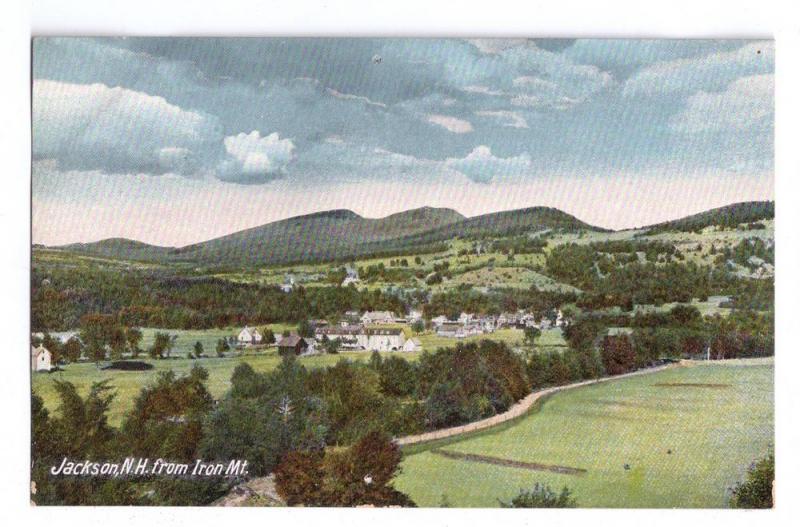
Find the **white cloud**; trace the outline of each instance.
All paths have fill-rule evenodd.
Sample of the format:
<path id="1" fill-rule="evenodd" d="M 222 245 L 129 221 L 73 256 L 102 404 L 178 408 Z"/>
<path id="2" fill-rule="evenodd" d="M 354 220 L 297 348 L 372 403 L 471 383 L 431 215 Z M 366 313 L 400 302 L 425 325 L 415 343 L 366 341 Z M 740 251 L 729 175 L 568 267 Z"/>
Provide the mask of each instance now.
<path id="1" fill-rule="evenodd" d="M 485 110 L 487 111 L 478 111 L 474 113 L 479 116 L 493 118 L 501 122 L 503 126 L 515 128 L 528 128 L 528 124 L 525 118 L 516 112 L 503 110 L 493 111 Z"/>
<path id="2" fill-rule="evenodd" d="M 505 92 L 498 90 L 494 90 L 488 87 L 479 85 L 470 85 L 461 89 L 468 93 L 474 93 L 487 95 L 494 96 L 501 96 L 506 95 Z"/>
<path id="3" fill-rule="evenodd" d="M 755 75 L 733 81 L 724 92 L 712 93 L 702 91 L 690 96 L 683 111 L 675 116 L 670 123 L 672 129 L 680 132 L 725 131 L 740 131 L 760 126 L 770 126 L 773 114 L 773 99 L 774 75 Z"/>
<path id="4" fill-rule="evenodd" d="M 511 48 L 529 45 L 530 41 L 523 39 L 514 39 L 493 38 L 489 39 L 468 39 L 468 42 L 477 48 L 481 53 L 490 55 L 497 54 Z"/>
<path id="5" fill-rule="evenodd" d="M 336 90 L 330 88 L 326 88 L 326 91 L 331 95 L 337 98 L 347 100 L 353 100 L 361 102 L 371 106 L 375 106 L 383 108 L 387 108 L 386 104 L 379 102 L 373 101 L 367 97 L 351 94 L 339 92 Z"/>
<path id="6" fill-rule="evenodd" d="M 459 172 L 477 183 L 488 183 L 496 177 L 508 177 L 518 175 L 530 168 L 531 164 L 530 156 L 526 153 L 517 156 L 506 158 L 495 157 L 488 146 L 480 145 L 464 158 L 448 158 L 445 163 L 447 167 Z"/>
<path id="7" fill-rule="evenodd" d="M 627 80 L 623 86 L 623 94 L 630 96 L 640 95 L 649 96 L 671 93 L 690 93 L 698 89 L 717 90 L 732 81 L 743 76 L 772 73 L 774 66 L 774 45 L 771 41 L 750 43 L 734 51 L 718 52 L 703 56 L 660 62 L 643 69 Z"/>
<path id="8" fill-rule="evenodd" d="M 33 84 L 33 154 L 37 159 L 52 158 L 68 168 L 76 166 L 116 173 L 135 171 L 158 173 L 169 171 L 186 172 L 196 167 L 198 158 L 206 155 L 221 138 L 220 128 L 216 118 L 198 112 L 186 110 L 167 102 L 164 98 L 119 87 L 110 87 L 103 84 L 76 84 L 47 80 L 35 80 Z"/>
<path id="9" fill-rule="evenodd" d="M 430 123 L 435 124 L 444 128 L 451 132 L 459 134 L 467 133 L 473 131 L 473 128 L 470 122 L 450 116 L 435 114 L 429 114 L 427 117 Z"/>
<path id="10" fill-rule="evenodd" d="M 262 137 L 259 131 L 255 130 L 248 134 L 240 133 L 238 135 L 225 137 L 224 142 L 226 152 L 237 162 L 233 167 L 229 164 L 223 169 L 225 177 L 229 175 L 231 170 L 239 172 L 248 179 L 253 177 L 255 182 L 262 177 L 270 180 L 270 176 L 281 173 L 288 163 L 294 159 L 295 144 L 289 139 L 281 139 L 277 132 Z M 223 179 L 230 180 L 228 176 Z"/>

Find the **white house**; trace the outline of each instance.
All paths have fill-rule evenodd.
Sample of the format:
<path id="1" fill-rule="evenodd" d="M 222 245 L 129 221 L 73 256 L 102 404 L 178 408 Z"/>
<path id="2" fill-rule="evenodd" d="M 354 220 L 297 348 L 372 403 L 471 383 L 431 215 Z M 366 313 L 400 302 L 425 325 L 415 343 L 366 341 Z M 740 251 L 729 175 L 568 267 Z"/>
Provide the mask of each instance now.
<path id="1" fill-rule="evenodd" d="M 414 352 L 422 350 L 422 346 L 420 340 L 416 338 L 412 338 L 405 341 L 402 348 L 402 351 L 407 352 Z"/>
<path id="2" fill-rule="evenodd" d="M 295 279 L 293 275 L 287 274 L 284 279 L 284 283 L 280 286 L 281 290 L 285 293 L 289 293 L 293 290 L 295 283 Z"/>
<path id="3" fill-rule="evenodd" d="M 44 346 L 40 345 L 37 349 L 31 346 L 31 369 L 34 371 L 50 371 L 52 368 L 51 364 L 52 354 Z"/>
<path id="4" fill-rule="evenodd" d="M 466 313 L 462 312 L 459 317 L 458 321 L 461 325 L 465 325 L 469 324 L 473 321 L 474 317 L 474 315 L 470 313 Z"/>
<path id="5" fill-rule="evenodd" d="M 437 328 L 437 335 L 445 337 L 449 337 L 462 338 L 465 336 L 464 331 L 464 327 L 460 324 L 453 322 L 446 322 L 441 324 Z"/>
<path id="6" fill-rule="evenodd" d="M 432 323 L 434 327 L 438 327 L 448 322 L 447 316 L 441 315 L 431 319 L 431 323 Z"/>
<path id="7" fill-rule="evenodd" d="M 402 329 L 398 328 L 366 328 L 363 335 L 367 338 L 364 348 L 371 351 L 400 351 L 405 343 L 405 338 Z"/>
<path id="8" fill-rule="evenodd" d="M 395 318 L 394 313 L 387 311 L 368 311 L 363 314 L 361 318 L 361 322 L 365 325 L 378 324 L 390 324 L 394 322 Z"/>
<path id="9" fill-rule="evenodd" d="M 360 281 L 359 278 L 358 271 L 354 268 L 348 265 L 345 267 L 346 275 L 341 285 L 343 287 L 345 287 L 352 283 L 356 283 Z"/>
<path id="10" fill-rule="evenodd" d="M 240 332 L 237 337 L 237 342 L 241 345 L 255 345 L 260 344 L 262 340 L 262 336 L 257 328 L 244 327 Z"/>

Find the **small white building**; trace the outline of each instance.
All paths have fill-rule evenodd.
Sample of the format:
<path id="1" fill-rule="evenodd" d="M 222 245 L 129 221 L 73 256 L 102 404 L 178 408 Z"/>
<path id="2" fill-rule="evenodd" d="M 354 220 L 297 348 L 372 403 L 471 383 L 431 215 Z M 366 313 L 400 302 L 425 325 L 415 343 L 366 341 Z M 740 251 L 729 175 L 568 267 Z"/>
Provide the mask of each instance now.
<path id="1" fill-rule="evenodd" d="M 32 371 L 50 371 L 52 368 L 51 362 L 52 356 L 51 352 L 41 345 L 35 349 L 32 345 L 31 348 L 31 367 Z"/>
<path id="2" fill-rule="evenodd" d="M 359 340 L 364 337 L 366 338 L 364 349 L 372 351 L 400 351 L 403 347 L 405 343 L 405 337 L 401 328 L 366 328 L 363 335 Z"/>
<path id="3" fill-rule="evenodd" d="M 434 327 L 437 328 L 442 325 L 448 322 L 447 316 L 441 315 L 431 319 L 431 322 Z"/>
<path id="4" fill-rule="evenodd" d="M 293 290 L 295 283 L 295 279 L 293 275 L 287 274 L 284 279 L 283 283 L 280 287 L 283 293 L 289 293 Z"/>
<path id="5" fill-rule="evenodd" d="M 357 283 L 361 280 L 359 278 L 358 271 L 353 267 L 348 265 L 345 269 L 346 275 L 341 285 L 343 287 L 345 287 L 352 283 Z"/>
<path id="6" fill-rule="evenodd" d="M 422 346 L 420 340 L 416 338 L 412 338 L 405 341 L 402 348 L 402 351 L 407 352 L 414 352 L 422 350 Z"/>
<path id="7" fill-rule="evenodd" d="M 243 345 L 256 345 L 262 343 L 262 336 L 260 332 L 256 328 L 244 327 L 237 336 L 237 340 L 238 344 Z"/>

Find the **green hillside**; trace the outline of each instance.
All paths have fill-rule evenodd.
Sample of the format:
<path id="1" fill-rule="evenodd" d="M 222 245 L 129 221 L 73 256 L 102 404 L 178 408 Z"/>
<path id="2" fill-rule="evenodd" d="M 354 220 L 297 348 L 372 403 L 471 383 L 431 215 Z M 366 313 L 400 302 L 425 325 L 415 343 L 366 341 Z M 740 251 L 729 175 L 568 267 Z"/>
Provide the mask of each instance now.
<path id="1" fill-rule="evenodd" d="M 649 235 L 672 231 L 689 232 L 698 232 L 704 228 L 712 226 L 717 226 L 731 228 L 736 228 L 739 224 L 757 222 L 761 220 L 774 219 L 774 201 L 755 201 L 737 203 L 713 209 L 679 219 L 661 223 L 646 228 L 645 235 Z"/>

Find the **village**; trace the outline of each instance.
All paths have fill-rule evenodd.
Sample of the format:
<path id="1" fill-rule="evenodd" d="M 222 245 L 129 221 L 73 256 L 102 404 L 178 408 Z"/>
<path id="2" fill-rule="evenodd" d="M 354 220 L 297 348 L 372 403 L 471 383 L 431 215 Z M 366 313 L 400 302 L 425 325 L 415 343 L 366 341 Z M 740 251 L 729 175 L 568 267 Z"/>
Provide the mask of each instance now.
<path id="1" fill-rule="evenodd" d="M 541 331 L 553 328 L 563 328 L 569 323 L 560 310 L 553 310 L 549 316 L 538 317 L 524 310 L 493 315 L 480 315 L 462 312 L 457 318 L 451 319 L 443 315 L 426 321 L 419 310 L 412 310 L 401 317 L 390 311 L 347 311 L 338 323 L 330 323 L 325 320 L 308 320 L 308 326 L 314 336 L 301 336 L 296 329 L 277 334 L 260 329 L 255 325 L 248 325 L 224 340 L 231 349 L 257 351 L 275 347 L 280 355 L 291 354 L 301 356 L 343 352 L 420 352 L 425 349 L 419 338 L 414 335 L 423 331 L 446 339 L 458 339 L 491 334 L 500 329 L 518 329 L 535 328 Z M 31 347 L 31 370 L 35 372 L 50 372 L 58 366 L 53 360 L 53 355 L 41 341 L 45 334 L 33 333 L 37 345 Z M 80 340 L 80 332 L 72 331 L 53 335 L 62 346 L 72 339 Z"/>

